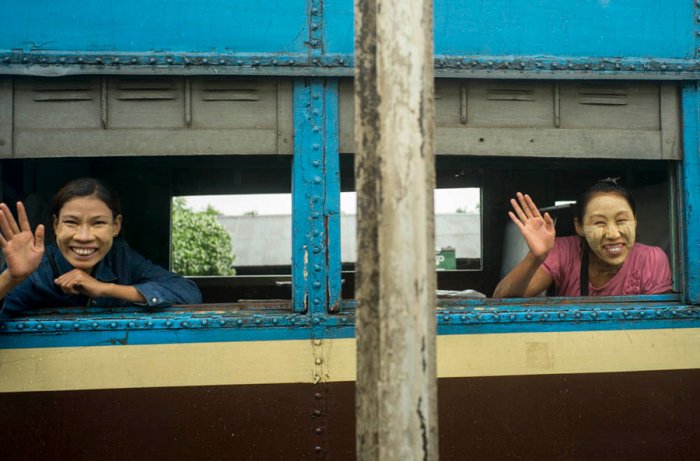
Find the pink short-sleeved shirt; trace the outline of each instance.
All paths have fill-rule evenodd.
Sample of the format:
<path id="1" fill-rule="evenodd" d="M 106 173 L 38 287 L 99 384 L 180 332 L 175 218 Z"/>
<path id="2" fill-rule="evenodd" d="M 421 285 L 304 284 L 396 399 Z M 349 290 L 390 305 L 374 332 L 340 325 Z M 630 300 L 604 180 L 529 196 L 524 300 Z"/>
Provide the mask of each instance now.
<path id="1" fill-rule="evenodd" d="M 618 272 L 603 287 L 595 288 L 589 283 L 589 296 L 596 296 L 636 295 L 645 294 L 660 294 L 672 291 L 672 280 L 669 261 L 667 256 L 661 248 L 635 243 L 631 249 L 627 258 Z M 541 267 L 553 278 L 558 296 L 580 296 L 581 239 L 577 236 L 569 236 L 556 238 L 554 247 Z"/>

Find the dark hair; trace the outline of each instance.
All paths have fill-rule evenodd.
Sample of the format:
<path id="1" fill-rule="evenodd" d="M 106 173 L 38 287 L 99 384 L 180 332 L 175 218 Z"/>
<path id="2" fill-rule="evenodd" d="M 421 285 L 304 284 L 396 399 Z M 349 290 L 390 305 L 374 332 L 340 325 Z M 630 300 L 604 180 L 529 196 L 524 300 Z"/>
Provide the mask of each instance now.
<path id="1" fill-rule="evenodd" d="M 618 184 L 619 178 L 607 178 L 598 181 L 580 195 L 576 203 L 576 208 L 575 212 L 578 219 L 579 223 L 583 224 L 585 210 L 588 204 L 596 195 L 603 194 L 615 194 L 620 196 L 627 201 L 632 211 L 634 216 L 636 216 L 636 203 L 629 191 L 622 186 Z"/>
<path id="2" fill-rule="evenodd" d="M 63 186 L 54 196 L 51 203 L 51 212 L 52 216 L 58 217 L 64 204 L 74 198 L 79 197 L 88 197 L 93 196 L 104 202 L 111 211 L 113 218 L 121 214 L 121 206 L 119 197 L 115 190 L 103 181 L 92 178 L 80 178 L 71 181 Z"/>

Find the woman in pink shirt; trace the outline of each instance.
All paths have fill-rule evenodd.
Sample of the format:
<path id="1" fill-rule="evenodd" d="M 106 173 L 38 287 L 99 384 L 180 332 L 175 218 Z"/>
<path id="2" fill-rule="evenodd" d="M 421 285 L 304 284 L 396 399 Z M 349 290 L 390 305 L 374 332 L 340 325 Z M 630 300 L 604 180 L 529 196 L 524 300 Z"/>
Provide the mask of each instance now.
<path id="1" fill-rule="evenodd" d="M 517 199 L 510 199 L 514 212 L 509 212 L 510 219 L 517 225 L 529 248 L 529 252 L 519 264 L 499 282 L 493 296 L 497 298 L 508 297 L 528 297 L 537 295 L 554 284 L 557 296 L 601 296 L 655 294 L 666 293 L 672 290 L 672 279 L 668 258 L 661 248 L 644 245 L 636 242 L 636 216 L 634 199 L 627 190 L 617 184 L 616 180 L 608 179 L 600 181 L 584 192 L 577 202 L 577 209 L 574 221 L 577 236 L 555 238 L 555 224 L 547 212 L 542 216 L 531 198 L 518 192 Z"/>

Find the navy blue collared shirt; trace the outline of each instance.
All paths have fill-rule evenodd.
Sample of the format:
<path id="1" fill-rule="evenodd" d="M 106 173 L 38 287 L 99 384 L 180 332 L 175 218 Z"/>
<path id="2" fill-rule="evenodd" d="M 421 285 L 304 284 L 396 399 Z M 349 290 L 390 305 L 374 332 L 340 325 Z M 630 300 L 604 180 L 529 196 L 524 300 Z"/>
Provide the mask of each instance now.
<path id="1" fill-rule="evenodd" d="M 144 296 L 147 305 L 151 307 L 165 307 L 175 304 L 196 304 L 202 302 L 201 294 L 194 282 L 168 271 L 146 259 L 128 246 L 123 240 L 115 240 L 112 247 L 104 259 L 97 264 L 92 276 L 102 282 L 133 286 Z M 2 315 L 14 315 L 26 309 L 49 307 L 112 307 L 136 305 L 116 298 L 89 298 L 83 295 L 66 295 L 54 282 L 55 278 L 74 269 L 63 256 L 55 245 L 48 245 L 39 268 L 27 279 L 8 293 L 3 300 Z"/>

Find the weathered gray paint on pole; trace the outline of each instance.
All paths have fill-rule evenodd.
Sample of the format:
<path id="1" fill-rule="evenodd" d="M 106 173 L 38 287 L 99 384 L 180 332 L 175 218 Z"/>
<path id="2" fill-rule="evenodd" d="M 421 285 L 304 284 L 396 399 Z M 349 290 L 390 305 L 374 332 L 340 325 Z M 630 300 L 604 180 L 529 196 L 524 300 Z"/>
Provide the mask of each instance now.
<path id="1" fill-rule="evenodd" d="M 431 0 L 355 0 L 355 130 L 358 231 L 357 240 L 357 455 L 359 460 L 437 460 L 437 416 L 436 403 L 434 225 L 433 200 L 434 178 L 433 103 L 433 13 Z"/>

